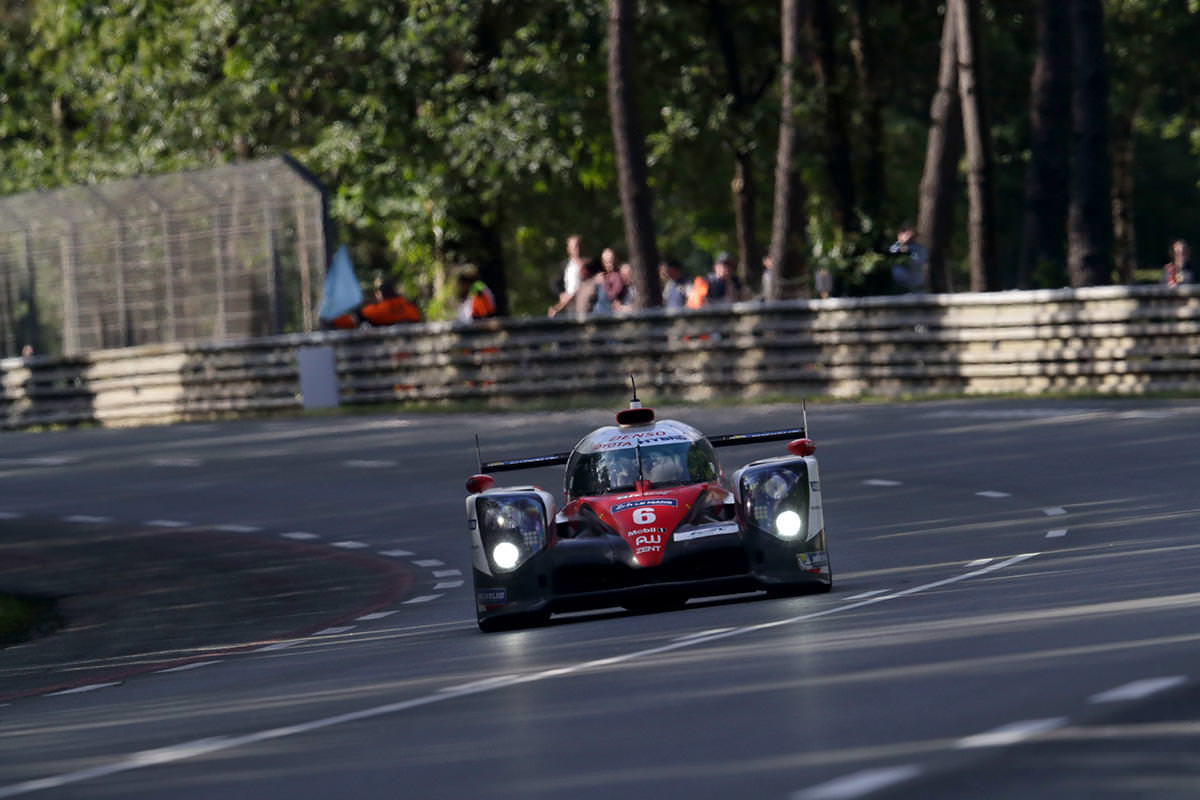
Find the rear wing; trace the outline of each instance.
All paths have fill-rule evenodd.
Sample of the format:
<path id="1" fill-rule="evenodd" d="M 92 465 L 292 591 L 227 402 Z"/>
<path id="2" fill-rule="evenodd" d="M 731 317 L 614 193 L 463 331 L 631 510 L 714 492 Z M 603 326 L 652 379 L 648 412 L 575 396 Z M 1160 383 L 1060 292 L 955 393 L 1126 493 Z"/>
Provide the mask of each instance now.
<path id="1" fill-rule="evenodd" d="M 756 444 L 766 442 L 800 439 L 806 438 L 806 427 L 800 427 L 752 433 L 729 434 L 707 437 L 713 447 L 723 447 Z M 569 451 L 555 454 L 515 459 L 480 462 L 480 473 L 487 474 L 551 466 L 565 465 L 570 455 Z"/>

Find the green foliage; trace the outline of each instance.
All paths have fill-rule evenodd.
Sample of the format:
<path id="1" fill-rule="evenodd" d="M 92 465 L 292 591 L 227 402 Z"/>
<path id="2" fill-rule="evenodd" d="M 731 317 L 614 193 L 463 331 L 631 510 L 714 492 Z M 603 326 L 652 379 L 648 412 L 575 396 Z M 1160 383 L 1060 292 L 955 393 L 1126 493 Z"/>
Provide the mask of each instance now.
<path id="1" fill-rule="evenodd" d="M 436 317 L 453 313 L 447 276 L 458 263 L 503 263 L 511 308 L 517 313 L 544 314 L 568 233 L 581 233 L 592 256 L 609 244 L 626 256 L 606 95 L 606 3 L 596 0 L 412 0 L 400 3 L 225 0 L 0 0 L 0 191 L 6 193 L 195 167 L 287 151 L 332 188 L 331 207 L 340 240 L 349 243 L 362 279 L 390 273 Z M 769 239 L 778 106 L 779 3 L 645 1 L 641 4 L 637 56 L 638 86 L 660 250 L 700 270 L 717 250 L 735 250 L 731 189 L 734 154 L 749 153 L 756 184 L 759 247 Z M 840 73 L 832 77 L 850 104 L 852 164 L 860 182 L 868 143 L 861 134 L 868 87 L 883 101 L 886 196 L 880 209 L 854 233 L 837 228 L 822 165 L 824 99 L 807 64 L 800 71 L 801 170 L 807 190 L 808 269 L 830 267 L 843 285 L 864 291 L 899 220 L 915 216 L 941 20 L 935 3 L 874 4 L 864 33 L 874 55 L 872 87 L 861 86 L 854 66 L 848 2 L 833 2 Z M 1113 115 L 1132 114 L 1141 158 L 1136 208 L 1142 259 L 1154 264 L 1168 235 L 1200 236 L 1195 229 L 1200 129 L 1200 78 L 1193 67 L 1200 17 L 1197 0 L 1112 0 L 1107 4 Z M 1015 262 L 1028 142 L 1028 92 L 1034 3 L 984 2 L 985 77 L 997 155 L 997 218 L 1003 263 Z M 961 260 L 965 214 L 960 214 L 953 258 Z M 723 41 L 738 58 L 736 79 L 722 53 Z"/>

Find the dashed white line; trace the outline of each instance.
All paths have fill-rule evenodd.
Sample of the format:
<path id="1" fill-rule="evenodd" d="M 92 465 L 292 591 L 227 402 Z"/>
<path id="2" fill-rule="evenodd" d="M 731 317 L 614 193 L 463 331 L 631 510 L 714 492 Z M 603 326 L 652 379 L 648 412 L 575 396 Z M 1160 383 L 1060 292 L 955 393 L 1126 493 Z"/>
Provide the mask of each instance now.
<path id="1" fill-rule="evenodd" d="M 373 621 L 383 619 L 396 613 L 396 610 L 388 610 L 390 611 L 375 612 L 364 615 L 357 618 L 357 621 Z"/>
<path id="2" fill-rule="evenodd" d="M 355 626 L 337 626 L 324 629 L 313 634 L 313 636 L 336 635 L 348 632 L 354 630 Z"/>
<path id="3" fill-rule="evenodd" d="M 1068 720 L 1064 717 L 1017 721 L 986 732 L 965 737 L 957 741 L 953 747 L 963 749 L 1005 746 L 1015 744 L 1035 736 L 1055 729 L 1064 725 Z"/>
<path id="4" fill-rule="evenodd" d="M 1135 700 L 1143 699 L 1157 693 L 1171 689 L 1183 684 L 1188 680 L 1186 676 L 1179 675 L 1138 680 L 1097 694 L 1089 698 L 1089 702 L 1094 704 Z"/>
<path id="5" fill-rule="evenodd" d="M 902 485 L 901 481 L 882 479 L 868 479 L 863 481 L 863 485 L 879 487 L 897 487 Z"/>
<path id="6" fill-rule="evenodd" d="M 426 568 L 444 566 L 444 562 L 437 559 L 420 559 L 413 562 L 416 566 Z"/>
<path id="7" fill-rule="evenodd" d="M 408 557 L 415 554 L 410 551 L 399 549 L 394 549 L 392 550 L 380 551 L 379 554 L 384 556 L 393 557 Z"/>
<path id="8" fill-rule="evenodd" d="M 435 590 L 440 590 L 460 587 L 464 584 L 464 580 L 455 580 L 453 581 L 445 581 L 437 583 L 434 587 Z"/>
<path id="9" fill-rule="evenodd" d="M 299 531 L 295 531 L 291 532 L 286 532 L 281 534 L 282 537 L 294 540 L 303 541 L 311 540 L 320 538 L 317 534 Z"/>
<path id="10" fill-rule="evenodd" d="M 174 667 L 156 670 L 156 673 L 161 674 L 184 672 L 215 664 L 221 663 L 221 660 L 211 660 L 207 661 L 194 662 Z"/>
<path id="11" fill-rule="evenodd" d="M 441 596 L 440 594 L 436 594 L 432 595 L 423 595 L 412 598 L 403 602 L 404 605 L 427 603 Z"/>
<path id="12" fill-rule="evenodd" d="M 271 652 L 291 648 L 301 643 L 300 640 L 290 640 L 288 641 L 280 642 L 258 648 L 253 652 Z"/>
<path id="13" fill-rule="evenodd" d="M 331 546 L 344 549 L 363 549 L 369 547 L 369 545 L 362 542 L 351 540 L 340 541 L 331 543 Z"/>
<path id="14" fill-rule="evenodd" d="M 966 566 L 968 568 L 973 568 L 986 565 L 992 562 L 994 560 L 991 558 L 980 558 L 967 563 Z"/>
<path id="15" fill-rule="evenodd" d="M 1047 516 L 1061 516 L 1067 513 L 1066 508 L 1058 507 L 1043 508 L 1043 514 Z"/>
<path id="16" fill-rule="evenodd" d="M 865 770 L 838 778 L 792 794 L 793 800 L 850 800 L 864 796 L 889 786 L 915 778 L 921 773 L 921 768 L 915 765 L 898 766 Z"/>
<path id="17" fill-rule="evenodd" d="M 89 515 L 72 515 L 63 518 L 63 522 L 82 524 L 104 523 L 112 521 L 110 517 Z"/>
<path id="18" fill-rule="evenodd" d="M 705 637 L 726 632 L 734 629 L 729 627 L 716 628 L 692 633 L 673 638 L 671 642 L 681 642 L 686 641 L 700 637 Z"/>
<path id="19" fill-rule="evenodd" d="M 23 517 L 22 513 L 18 512 L 0 511 L 0 519 L 9 520 L 18 519 Z"/>
<path id="20" fill-rule="evenodd" d="M 214 526 L 214 530 L 225 532 L 240 533 L 253 533 L 262 530 L 257 526 L 241 524 L 221 524 Z"/>
<path id="21" fill-rule="evenodd" d="M 120 681 L 114 682 L 91 684 L 53 692 L 49 693 L 44 696 L 59 696 L 85 693 L 95 691 L 120 685 Z"/>
<path id="22" fill-rule="evenodd" d="M 457 569 L 449 569 L 445 570 L 434 570 L 432 574 L 436 578 L 456 577 L 462 575 L 461 571 Z"/>
<path id="23" fill-rule="evenodd" d="M 80 460 L 75 457 L 53 456 L 46 456 L 42 457 L 35 457 L 26 459 L 27 463 L 34 466 L 61 466 L 75 463 Z"/>
<path id="24" fill-rule="evenodd" d="M 156 519 L 142 523 L 149 527 L 172 528 L 180 528 L 188 526 L 190 523 L 182 521 L 167 519 Z"/>
<path id="25" fill-rule="evenodd" d="M 347 460 L 342 462 L 344 466 L 351 468 L 372 469 L 394 467 L 398 462 L 386 460 L 372 460 L 358 459 L 356 460 Z"/>
<path id="26" fill-rule="evenodd" d="M 160 764 L 172 763 L 203 755 L 314 732 L 346 724 L 391 715 L 485 690 L 487 688 L 434 692 L 355 711 L 252 732 L 237 736 L 207 738 L 164 748 L 135 751 L 108 763 L 8 785 L 0 785 L 0 799 L 62 787 Z M 1028 553 L 1009 558 L 994 565 L 884 595 L 797 616 L 739 628 L 717 634 L 647 648 L 604 659 L 577 663 L 519 676 L 512 683 L 533 682 L 575 674 L 612 664 L 624 663 L 712 641 L 820 618 L 930 590 L 994 572 L 1035 557 L 1038 553 Z M 290 642 L 259 649 L 276 649 L 298 643 Z"/>
<path id="27" fill-rule="evenodd" d="M 1054 529 L 1046 532 L 1045 538 L 1061 538 L 1066 536 L 1069 529 Z"/>
<path id="28" fill-rule="evenodd" d="M 976 492 L 977 496 L 994 499 L 1011 497 L 1011 493 L 993 490 L 987 490 L 985 491 Z"/>
<path id="29" fill-rule="evenodd" d="M 186 468 L 199 466 L 203 463 L 201 459 L 188 457 L 160 457 L 151 460 L 151 464 L 155 466 L 168 467 L 182 467 Z"/>

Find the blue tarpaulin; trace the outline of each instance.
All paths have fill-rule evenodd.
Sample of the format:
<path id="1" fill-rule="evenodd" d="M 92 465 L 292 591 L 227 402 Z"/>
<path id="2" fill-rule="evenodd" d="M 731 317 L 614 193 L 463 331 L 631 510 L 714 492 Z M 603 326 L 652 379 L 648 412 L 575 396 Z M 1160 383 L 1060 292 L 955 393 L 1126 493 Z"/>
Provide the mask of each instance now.
<path id="1" fill-rule="evenodd" d="M 318 316 L 323 321 L 330 321 L 341 315 L 358 308 L 362 304 L 363 298 L 347 248 L 343 243 L 339 248 L 333 258 L 325 280 L 321 305 Z"/>

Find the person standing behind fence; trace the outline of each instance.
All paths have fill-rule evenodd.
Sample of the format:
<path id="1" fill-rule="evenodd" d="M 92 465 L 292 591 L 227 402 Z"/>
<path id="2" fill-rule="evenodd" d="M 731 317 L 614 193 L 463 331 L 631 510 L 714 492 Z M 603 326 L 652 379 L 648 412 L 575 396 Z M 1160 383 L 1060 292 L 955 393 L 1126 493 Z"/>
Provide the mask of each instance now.
<path id="1" fill-rule="evenodd" d="M 566 244 L 567 258 L 557 279 L 556 284 L 558 299 L 556 303 L 549 308 L 548 315 L 552 317 L 560 313 L 572 305 L 580 287 L 583 278 L 582 269 L 585 259 L 582 253 L 582 244 L 581 235 L 573 234 L 567 238 Z"/>
<path id="2" fill-rule="evenodd" d="M 683 280 L 682 269 L 678 262 L 672 259 L 667 259 L 660 264 L 660 276 L 662 284 L 662 296 L 663 306 L 667 309 L 681 309 L 687 305 L 688 297 L 688 289 Z"/>
<path id="3" fill-rule="evenodd" d="M 600 263 L 603 270 L 599 277 L 600 287 L 592 313 L 610 314 L 617 309 L 625 292 L 625 281 L 619 271 L 615 251 L 611 248 L 606 248 L 602 251 Z"/>
<path id="4" fill-rule="evenodd" d="M 364 306 L 358 311 L 363 320 L 374 326 L 384 326 L 402 323 L 414 323 L 422 321 L 422 314 L 419 308 L 410 300 L 397 291 L 393 282 L 380 276 L 375 279 L 375 302 Z"/>
<path id="5" fill-rule="evenodd" d="M 728 252 L 721 252 L 714 263 L 712 271 L 707 278 L 707 305 L 731 303 L 741 299 L 741 285 L 737 278 L 732 271 L 732 260 Z"/>
<path id="6" fill-rule="evenodd" d="M 1173 287 L 1194 282 L 1195 275 L 1190 258 L 1190 249 L 1186 241 L 1182 239 L 1176 239 L 1171 246 L 1171 260 L 1163 266 L 1163 281 L 1166 286 Z"/>
<path id="7" fill-rule="evenodd" d="M 637 293 L 633 278 L 632 265 L 628 262 L 623 262 L 619 267 L 618 272 L 622 280 L 623 287 L 619 296 L 614 302 L 614 311 L 624 312 L 633 310 L 636 304 Z"/>
<path id="8" fill-rule="evenodd" d="M 905 256 L 892 265 L 891 271 L 894 290 L 899 293 L 920 292 L 925 289 L 928 258 L 927 250 L 915 238 L 915 230 L 911 223 L 906 222 L 901 226 L 896 240 L 888 249 L 889 254 Z"/>
<path id="9" fill-rule="evenodd" d="M 591 313 L 610 313 L 611 307 L 607 302 L 607 297 L 601 304 L 600 297 L 604 294 L 603 281 L 602 277 L 604 273 L 599 261 L 595 259 L 586 259 L 582 265 L 580 286 L 575 296 L 574 309 L 576 316 L 583 317 Z"/>
<path id="10" fill-rule="evenodd" d="M 473 266 L 467 266 L 460 269 L 457 276 L 456 294 L 460 303 L 457 318 L 461 323 L 495 316 L 497 307 L 493 293 L 481 279 L 477 268 Z"/>

